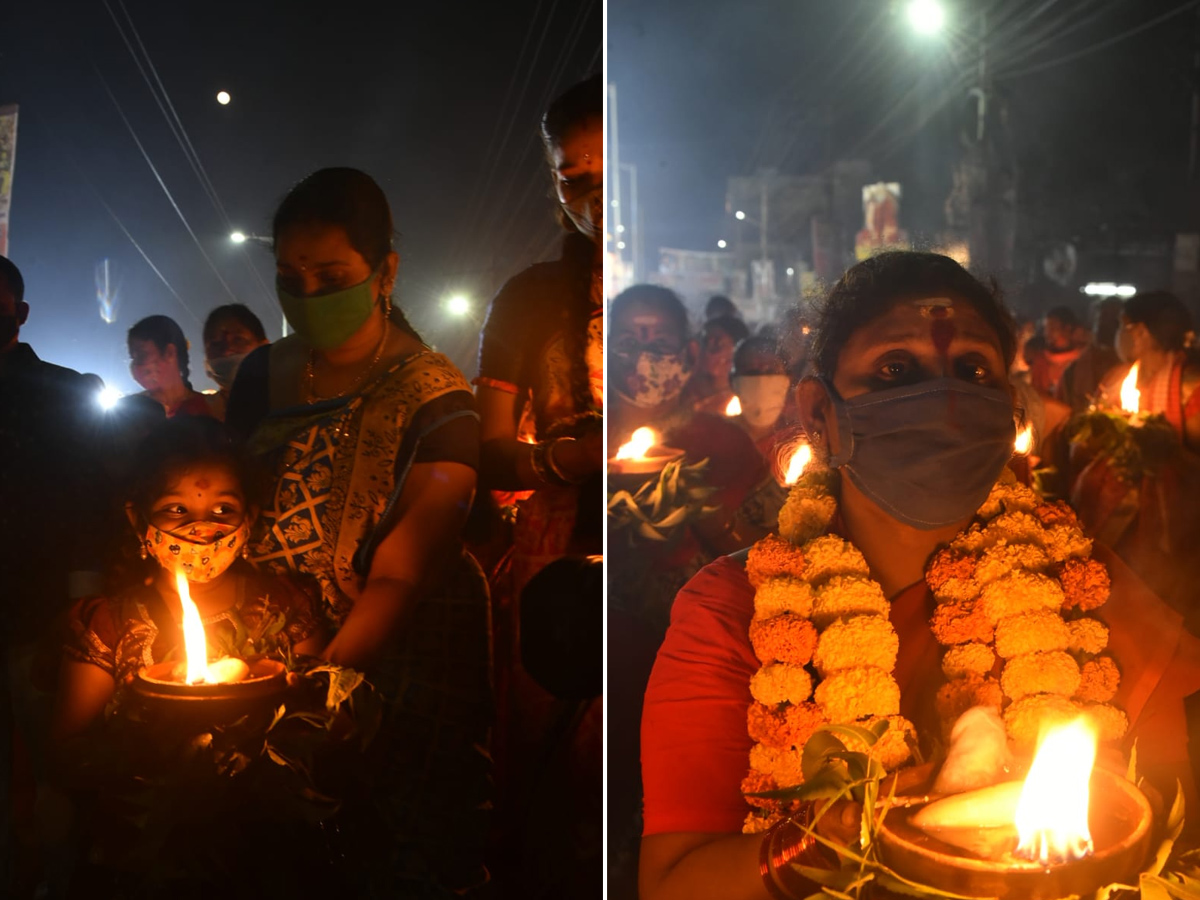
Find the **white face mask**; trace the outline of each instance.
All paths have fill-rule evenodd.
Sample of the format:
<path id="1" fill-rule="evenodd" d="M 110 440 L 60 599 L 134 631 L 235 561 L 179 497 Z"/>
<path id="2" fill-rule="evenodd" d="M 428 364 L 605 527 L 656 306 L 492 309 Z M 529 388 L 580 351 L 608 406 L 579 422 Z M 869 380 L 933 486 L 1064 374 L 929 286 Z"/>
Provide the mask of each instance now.
<path id="1" fill-rule="evenodd" d="M 570 199 L 561 202 L 565 213 L 580 233 L 595 241 L 603 232 L 603 192 L 602 187 L 597 187 L 592 190 Z"/>
<path id="2" fill-rule="evenodd" d="M 774 425 L 783 413 L 790 388 L 790 379 L 787 375 L 777 374 L 775 375 L 744 375 L 734 376 L 731 380 L 731 385 L 741 404 L 742 415 L 750 426 L 756 428 L 768 428 Z"/>
<path id="3" fill-rule="evenodd" d="M 223 390 L 229 390 L 234 382 L 238 368 L 248 353 L 210 359 L 206 359 L 205 366 L 208 376 Z"/>

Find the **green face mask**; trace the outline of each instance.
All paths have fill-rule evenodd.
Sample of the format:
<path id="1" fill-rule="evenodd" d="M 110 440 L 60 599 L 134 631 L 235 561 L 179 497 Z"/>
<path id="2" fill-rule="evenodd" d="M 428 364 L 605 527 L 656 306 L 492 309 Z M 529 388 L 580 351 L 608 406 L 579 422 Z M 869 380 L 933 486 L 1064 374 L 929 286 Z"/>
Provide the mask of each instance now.
<path id="1" fill-rule="evenodd" d="M 308 297 L 294 297 L 277 284 L 276 292 L 287 321 L 296 333 L 311 346 L 320 350 L 328 350 L 338 347 L 348 339 L 367 321 L 375 306 L 377 299 L 372 289 L 372 283 L 377 273 L 373 272 L 365 281 L 338 292 Z"/>

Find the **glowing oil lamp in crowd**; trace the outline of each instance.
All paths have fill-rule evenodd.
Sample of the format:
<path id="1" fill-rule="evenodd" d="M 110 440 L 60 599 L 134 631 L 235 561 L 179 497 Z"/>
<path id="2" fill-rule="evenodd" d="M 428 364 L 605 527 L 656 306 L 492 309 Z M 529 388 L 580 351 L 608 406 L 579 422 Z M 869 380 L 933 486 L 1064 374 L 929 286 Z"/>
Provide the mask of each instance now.
<path id="1" fill-rule="evenodd" d="M 1040 746 L 1023 786 L 1015 812 L 1014 821 L 1019 839 L 1016 855 L 1047 866 L 1092 855 L 1094 847 L 1088 824 L 1089 800 L 1089 784 L 1096 754 L 1096 737 L 1083 720 L 1076 720 L 1048 733 Z"/>
<path id="2" fill-rule="evenodd" d="M 249 666 L 242 660 L 226 657 L 212 663 L 208 663 L 207 641 L 198 609 L 191 599 L 187 580 L 182 573 L 176 573 L 177 588 L 182 608 L 182 621 L 185 649 L 185 683 L 189 685 L 233 683 L 244 680 L 249 673 Z"/>
<path id="3" fill-rule="evenodd" d="M 1014 450 L 1017 455 L 1022 456 L 1026 456 L 1032 451 L 1033 437 L 1033 430 L 1031 425 L 1026 425 L 1017 435 L 1014 442 Z"/>
<path id="4" fill-rule="evenodd" d="M 734 417 L 740 415 L 742 411 L 741 407 L 740 400 L 735 394 L 730 400 L 725 409 L 725 415 L 729 417 Z"/>
<path id="5" fill-rule="evenodd" d="M 1030 457 L 1033 447 L 1033 432 L 1032 425 L 1026 425 L 1016 436 L 1014 442 L 1014 455 L 1009 464 L 1009 468 L 1016 476 L 1019 481 L 1027 486 L 1031 484 L 1032 478 L 1032 461 Z"/>
<path id="6" fill-rule="evenodd" d="M 1127 376 L 1123 381 L 1120 388 L 1120 402 L 1122 411 L 1134 418 L 1138 415 L 1140 408 L 1140 392 L 1137 386 L 1139 363 L 1134 363 Z"/>
<path id="7" fill-rule="evenodd" d="M 616 454 L 608 462 L 609 475 L 651 475 L 659 472 L 670 462 L 682 457 L 684 451 L 660 445 L 659 436 L 652 428 L 644 426 L 634 431 L 629 441 L 619 446 Z"/>
<path id="8" fill-rule="evenodd" d="M 139 671 L 133 685 L 135 691 L 145 704 L 178 712 L 184 709 L 212 721 L 241 713 L 275 697 L 286 688 L 286 669 L 282 662 L 266 659 L 247 661 L 228 656 L 209 662 L 206 635 L 198 609 L 191 599 L 187 578 L 181 573 L 177 573 L 176 584 L 181 605 L 185 658 L 183 663 L 168 661 L 152 664 Z"/>
<path id="9" fill-rule="evenodd" d="M 1133 783 L 1121 775 L 1094 767 L 1097 741 L 1094 731 L 1083 718 L 1049 729 L 1043 737 L 1024 781 L 1012 781 L 941 797 L 916 810 L 922 801 L 887 813 L 880 835 L 883 860 L 901 876 L 966 897 L 1021 898 L 1044 900 L 1091 893 L 1110 883 L 1130 883 L 1145 862 L 1150 844 L 1151 813 L 1149 803 Z"/>
<path id="10" fill-rule="evenodd" d="M 812 448 L 808 443 L 802 442 L 796 446 L 783 470 L 783 485 L 788 486 L 793 485 L 800 479 L 812 458 Z"/>

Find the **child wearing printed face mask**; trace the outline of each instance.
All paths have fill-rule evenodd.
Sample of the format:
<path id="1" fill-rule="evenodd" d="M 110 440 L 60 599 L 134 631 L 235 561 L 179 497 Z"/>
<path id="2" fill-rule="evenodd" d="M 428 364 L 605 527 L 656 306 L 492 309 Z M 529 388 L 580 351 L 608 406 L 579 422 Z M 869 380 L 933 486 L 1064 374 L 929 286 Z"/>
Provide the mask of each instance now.
<path id="1" fill-rule="evenodd" d="M 325 643 L 310 596 L 295 583 L 254 569 L 241 557 L 256 511 L 248 504 L 243 467 L 221 425 L 210 418 L 187 417 L 165 423 L 142 442 L 134 470 L 139 482 L 133 486 L 125 509 L 149 572 L 144 581 L 107 596 L 83 599 L 71 613 L 69 638 L 64 650 L 51 735 L 61 740 L 83 732 L 98 719 L 115 694 L 130 683 L 142 666 L 183 657 L 182 610 L 176 587 L 176 572 L 188 578 L 189 591 L 204 624 L 211 657 L 316 655 Z"/>

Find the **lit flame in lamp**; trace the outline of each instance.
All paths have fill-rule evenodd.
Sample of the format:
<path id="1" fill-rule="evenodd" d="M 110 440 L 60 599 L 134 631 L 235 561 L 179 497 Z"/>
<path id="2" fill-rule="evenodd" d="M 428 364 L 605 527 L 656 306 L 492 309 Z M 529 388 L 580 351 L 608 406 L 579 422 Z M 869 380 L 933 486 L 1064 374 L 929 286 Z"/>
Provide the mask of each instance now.
<path id="1" fill-rule="evenodd" d="M 1085 857 L 1094 851 L 1088 823 L 1089 784 L 1096 753 L 1096 735 L 1083 718 L 1049 731 L 1042 740 L 1022 790 L 1015 814 L 1015 823 L 1019 838 L 1017 854 L 1045 865 Z"/>
<path id="2" fill-rule="evenodd" d="M 1123 411 L 1133 414 L 1138 413 L 1140 406 L 1140 392 L 1137 387 L 1137 382 L 1139 367 L 1139 363 L 1134 363 L 1129 373 L 1122 383 L 1120 390 L 1120 402 Z"/>
<path id="3" fill-rule="evenodd" d="M 652 428 L 643 426 L 634 431 L 629 442 L 621 445 L 618 449 L 615 459 L 620 460 L 627 459 L 644 458 L 646 454 L 658 441 L 658 436 Z"/>
<path id="4" fill-rule="evenodd" d="M 812 450 L 810 444 L 802 443 L 797 448 L 790 458 L 785 475 L 784 484 L 789 485 L 795 484 L 803 474 L 812 457 Z"/>
<path id="5" fill-rule="evenodd" d="M 1024 429 L 1017 434 L 1014 443 L 1014 450 L 1017 455 L 1025 456 L 1029 454 L 1032 448 L 1032 438 L 1033 434 L 1031 425 L 1027 425 Z"/>
<path id="6" fill-rule="evenodd" d="M 206 638 L 198 608 L 191 599 L 187 579 L 181 571 L 176 576 L 177 588 L 182 607 L 182 615 L 186 661 L 186 684 L 196 684 L 208 681 L 208 659 Z"/>
<path id="7" fill-rule="evenodd" d="M 737 416 L 741 414 L 742 410 L 739 398 L 735 394 L 727 405 L 724 412 L 726 416 L 731 417 Z"/>

